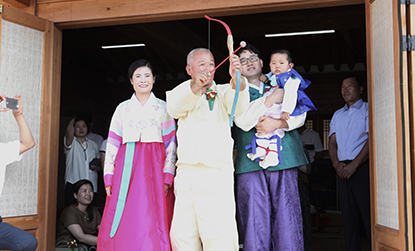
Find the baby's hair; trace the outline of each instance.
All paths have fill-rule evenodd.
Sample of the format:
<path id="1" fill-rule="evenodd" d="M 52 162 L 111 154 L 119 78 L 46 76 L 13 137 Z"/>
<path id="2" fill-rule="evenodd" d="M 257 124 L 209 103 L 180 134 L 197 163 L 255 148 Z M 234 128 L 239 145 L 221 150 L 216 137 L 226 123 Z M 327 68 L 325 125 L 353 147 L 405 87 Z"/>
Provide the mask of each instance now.
<path id="1" fill-rule="evenodd" d="M 289 63 L 293 63 L 292 55 L 290 51 L 285 49 L 276 49 L 278 50 L 274 50 L 271 52 L 270 59 L 271 61 L 271 57 L 275 54 L 286 54 L 287 56 L 287 60 Z"/>

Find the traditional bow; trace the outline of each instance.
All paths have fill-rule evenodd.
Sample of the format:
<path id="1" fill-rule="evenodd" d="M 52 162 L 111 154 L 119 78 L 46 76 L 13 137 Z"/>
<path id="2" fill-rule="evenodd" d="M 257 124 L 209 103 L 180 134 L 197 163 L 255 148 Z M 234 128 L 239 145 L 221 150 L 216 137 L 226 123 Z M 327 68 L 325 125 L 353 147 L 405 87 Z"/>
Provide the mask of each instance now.
<path id="1" fill-rule="evenodd" d="M 235 94 L 232 108 L 230 116 L 230 121 L 229 121 L 231 128 L 233 125 L 233 121 L 237 103 L 239 95 L 239 93 L 241 82 L 241 74 L 239 70 L 236 70 L 237 77 L 237 81 L 235 90 Z M 227 44 L 229 52 L 229 57 L 234 53 L 233 46 L 233 37 L 230 29 L 228 25 L 224 22 L 220 20 L 211 18 L 205 14 L 205 18 L 209 20 L 215 21 L 221 23 L 226 29 L 228 35 L 227 38 Z M 221 62 L 212 72 L 218 67 L 222 64 Z M 241 48 L 240 46 L 238 49 Z"/>

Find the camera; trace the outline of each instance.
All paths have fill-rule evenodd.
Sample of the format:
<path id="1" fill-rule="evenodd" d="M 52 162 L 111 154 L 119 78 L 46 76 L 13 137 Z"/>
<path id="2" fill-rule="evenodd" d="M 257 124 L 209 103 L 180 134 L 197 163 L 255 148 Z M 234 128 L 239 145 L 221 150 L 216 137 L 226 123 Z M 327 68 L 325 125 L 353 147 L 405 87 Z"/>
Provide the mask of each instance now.
<path id="1" fill-rule="evenodd" d="M 8 108 L 14 110 L 18 110 L 19 108 L 18 100 L 16 99 L 10 98 L 6 98 L 5 101 L 5 108 Z"/>

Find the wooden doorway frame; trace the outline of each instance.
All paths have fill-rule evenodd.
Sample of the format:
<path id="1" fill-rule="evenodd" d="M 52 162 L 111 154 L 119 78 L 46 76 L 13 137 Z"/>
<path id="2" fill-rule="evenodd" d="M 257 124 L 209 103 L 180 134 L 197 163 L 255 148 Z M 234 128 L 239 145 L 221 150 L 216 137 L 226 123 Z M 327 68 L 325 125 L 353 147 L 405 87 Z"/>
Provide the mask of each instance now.
<path id="1" fill-rule="evenodd" d="M 45 76 L 50 77 L 49 83 L 42 96 L 48 103 L 56 105 L 53 108 L 49 107 L 42 111 L 42 121 L 54 121 L 45 130 L 51 131 L 42 139 L 49 143 L 49 147 L 44 149 L 48 152 L 48 157 L 40 161 L 46 168 L 39 173 L 39 192 L 46 193 L 47 199 L 39 197 L 39 204 L 43 204 L 48 213 L 46 218 L 38 222 L 44 224 L 45 248 L 40 250 L 52 250 L 55 236 L 55 223 L 56 192 L 52 192 L 57 185 L 57 170 L 59 142 L 59 133 L 56 129 L 59 122 L 60 111 L 58 110 L 60 101 L 60 73 L 62 46 L 62 30 L 74 28 L 84 28 L 113 25 L 120 25 L 136 23 L 174 20 L 181 19 L 199 18 L 206 14 L 214 16 L 235 15 L 314 8 L 318 8 L 364 4 L 365 0 L 310 0 L 306 1 L 292 0 L 282 0 L 277 2 L 273 0 L 263 0 L 254 5 L 246 3 L 241 5 L 229 0 L 213 0 L 208 3 L 201 3 L 197 6 L 193 5 L 188 8 L 183 8 L 189 2 L 185 0 L 175 0 L 176 7 L 166 1 L 164 2 L 165 6 L 153 6 L 153 0 L 145 0 L 138 2 L 134 0 L 122 0 L 118 1 L 106 0 L 102 1 L 98 4 L 94 1 L 72 1 L 38 0 L 36 11 L 39 17 L 55 22 L 55 27 L 50 27 L 53 32 L 53 38 L 50 44 L 48 58 L 53 61 L 53 68 Z M 134 14 L 118 6 L 133 6 L 137 8 L 141 6 L 148 6 L 147 10 L 135 10 Z"/>
<path id="2" fill-rule="evenodd" d="M 413 153 L 414 135 L 413 126 L 410 121 L 414 119 L 413 111 L 411 114 L 410 99 L 413 107 L 413 93 L 410 93 L 410 82 L 408 76 L 408 63 L 406 53 L 401 51 L 401 37 L 399 33 L 401 24 L 403 34 L 404 34 L 406 22 L 405 4 L 401 4 L 401 1 L 385 0 L 366 0 L 366 19 L 367 45 L 369 110 L 371 129 L 369 133 L 370 149 L 369 157 L 370 161 L 371 195 L 372 248 L 374 250 L 413 250 L 414 243 L 413 242 L 413 181 L 414 160 Z M 372 22 L 374 5 L 392 4 L 392 26 L 393 33 L 388 35 L 392 36 L 393 44 L 393 62 L 389 62 L 388 70 L 393 68 L 393 81 L 386 84 L 393 86 L 394 94 L 394 100 L 391 100 L 395 108 L 395 118 L 389 118 L 395 122 L 396 130 L 396 169 L 397 177 L 396 184 L 398 205 L 398 229 L 386 226 L 379 222 L 385 222 L 385 215 L 378 211 L 378 205 L 385 205 L 377 201 L 383 198 L 378 196 L 377 185 L 377 176 L 382 168 L 388 169 L 394 167 L 389 167 L 382 163 L 376 163 L 377 159 L 376 150 L 381 139 L 377 143 L 375 130 L 377 129 L 375 122 L 375 102 L 374 91 L 376 84 L 374 81 L 375 77 L 374 59 L 376 56 L 373 51 L 374 41 L 373 34 L 376 28 Z M 394 215 L 394 210 L 391 210 L 391 215 Z M 376 72 L 384 70 L 383 68 Z"/>

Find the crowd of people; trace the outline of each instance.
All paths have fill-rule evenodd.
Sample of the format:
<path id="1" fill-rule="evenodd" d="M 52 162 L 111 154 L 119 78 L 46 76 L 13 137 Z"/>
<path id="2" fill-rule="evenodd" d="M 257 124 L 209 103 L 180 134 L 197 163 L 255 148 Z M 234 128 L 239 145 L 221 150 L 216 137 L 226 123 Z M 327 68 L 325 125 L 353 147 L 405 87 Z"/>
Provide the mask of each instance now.
<path id="1" fill-rule="evenodd" d="M 72 119 L 67 126 L 64 142 L 66 160 L 65 181 L 65 208 L 57 223 L 57 246 L 75 241 L 88 248 L 94 247 L 101 251 L 110 250 L 196 251 L 201 250 L 253 250 L 311 250 L 311 233 L 307 209 L 308 191 L 303 188 L 301 173 L 309 174 L 313 163 L 325 155 L 318 134 L 304 127 L 307 111 L 317 110 L 303 90 L 311 83 L 295 71 L 291 53 L 286 50 L 276 50 L 270 54 L 270 73 L 263 75 L 263 60 L 258 49 L 249 44 L 229 58 L 230 83 L 218 84 L 214 81 L 215 60 L 210 50 L 203 48 L 194 49 L 188 54 L 186 70 L 190 78 L 166 93 L 166 101 L 157 98 L 152 91 L 157 78 L 151 63 L 143 59 L 133 62 L 128 70 L 128 77 L 134 91 L 131 98 L 119 104 L 113 114 L 107 139 L 91 132 L 92 120 L 86 113 Z M 369 184 L 368 180 L 367 105 L 360 97 L 363 87 L 359 77 L 350 74 L 342 82 L 342 95 L 347 104 L 333 115 L 330 129 L 329 154 L 339 179 L 339 190 L 348 250 L 360 250 L 357 240 L 360 236 L 358 223 L 360 215 L 365 221 L 365 228 L 370 240 Z M 13 112 L 22 132 L 19 146 L 16 142 L 16 152 L 20 154 L 34 145 L 27 136 L 31 135 L 23 118 L 21 109 Z M 98 184 L 98 171 L 103 169 L 103 179 L 107 196 L 102 216 L 94 205 Z M 229 124 L 234 96 L 238 92 L 239 98 L 236 104 L 233 133 Z M 0 238 L 0 249 L 10 247 Z M 4 223 L 0 223 L 0 237 L 3 232 Z M 237 155 L 232 154 L 235 146 Z M 0 94 L 1 101 L 6 97 Z M 15 158 L 1 165 L 12 162 Z"/>

